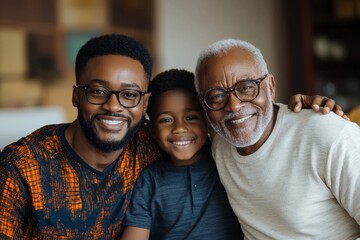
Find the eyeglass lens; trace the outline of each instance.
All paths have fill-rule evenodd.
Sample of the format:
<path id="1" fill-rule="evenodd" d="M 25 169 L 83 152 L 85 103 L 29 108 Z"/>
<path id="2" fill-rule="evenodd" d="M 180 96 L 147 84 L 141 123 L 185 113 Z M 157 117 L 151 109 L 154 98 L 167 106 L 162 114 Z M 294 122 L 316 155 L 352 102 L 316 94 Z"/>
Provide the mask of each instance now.
<path id="1" fill-rule="evenodd" d="M 251 101 L 257 97 L 259 89 L 259 86 L 255 80 L 247 80 L 243 81 L 240 81 L 236 83 L 232 90 L 226 90 L 221 88 L 217 88 L 209 90 L 205 95 L 204 100 L 208 107 L 215 110 L 222 109 L 227 104 L 229 97 L 230 92 L 234 91 L 238 99 L 242 101 Z"/>
<path id="2" fill-rule="evenodd" d="M 142 92 L 136 90 L 126 89 L 119 91 L 111 91 L 107 89 L 102 87 L 98 87 L 88 86 L 86 89 L 86 93 L 87 99 L 90 103 L 99 105 L 104 104 L 110 99 L 112 92 L 116 95 L 118 100 L 122 106 L 130 108 L 138 105 L 140 101 L 142 96 Z"/>

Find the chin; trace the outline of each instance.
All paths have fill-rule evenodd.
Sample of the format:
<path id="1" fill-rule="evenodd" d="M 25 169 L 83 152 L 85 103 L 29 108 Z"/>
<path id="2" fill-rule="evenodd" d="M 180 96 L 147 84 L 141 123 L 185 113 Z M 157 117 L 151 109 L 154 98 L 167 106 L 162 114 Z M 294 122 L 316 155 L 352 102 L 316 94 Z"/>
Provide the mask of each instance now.
<path id="1" fill-rule="evenodd" d="M 81 114 L 79 114 L 79 122 L 82 129 L 84 133 L 87 138 L 93 145 L 93 146 L 101 152 L 109 153 L 123 149 L 124 147 L 128 145 L 128 144 L 135 135 L 139 127 L 143 124 L 144 118 L 143 118 L 136 124 L 130 127 L 125 130 L 126 134 L 124 135 L 122 139 L 117 140 L 111 139 L 105 139 L 105 140 L 101 138 L 96 130 L 95 131 L 94 121 L 87 121 L 83 118 Z"/>

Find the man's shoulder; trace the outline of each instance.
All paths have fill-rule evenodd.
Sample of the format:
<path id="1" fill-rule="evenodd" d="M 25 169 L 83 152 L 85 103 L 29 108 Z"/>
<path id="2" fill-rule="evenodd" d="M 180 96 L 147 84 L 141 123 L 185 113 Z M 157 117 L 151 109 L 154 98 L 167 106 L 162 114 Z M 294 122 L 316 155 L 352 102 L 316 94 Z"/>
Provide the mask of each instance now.
<path id="1" fill-rule="evenodd" d="M 55 124 L 53 125 L 47 125 L 42 127 L 38 129 L 26 136 L 22 138 L 17 141 L 10 144 L 5 147 L 0 154 L 0 161 L 4 164 L 7 162 L 14 164 L 19 164 L 19 162 L 36 158 L 36 154 L 46 154 L 45 151 L 52 151 L 51 145 L 53 147 L 61 141 L 61 136 L 60 132 L 65 130 L 67 124 Z"/>
<path id="2" fill-rule="evenodd" d="M 162 152 L 158 146 L 154 138 L 150 133 L 148 126 L 145 124 L 138 129 L 134 137 L 127 146 L 126 149 L 136 156 L 137 160 L 140 162 L 143 167 L 148 165 L 161 157 L 163 153 Z"/>
<path id="3" fill-rule="evenodd" d="M 140 138 L 140 140 L 143 136 L 146 139 L 150 137 L 151 137 L 151 135 L 148 124 L 146 123 L 145 123 L 139 127 L 136 133 L 136 136 Z"/>
<path id="4" fill-rule="evenodd" d="M 287 137 L 295 128 L 296 132 L 296 136 L 308 137 L 315 139 L 322 139 L 322 141 L 332 141 L 341 135 L 354 134 L 355 132 L 359 132 L 359 127 L 354 123 L 350 121 L 346 120 L 332 112 L 325 114 L 319 112 L 315 112 L 310 109 L 302 109 L 299 113 L 295 113 L 288 109 L 287 109 L 286 104 L 280 111 L 280 118 L 279 116 L 276 123 L 282 130 L 282 132 L 286 131 Z"/>
<path id="5" fill-rule="evenodd" d="M 221 155 L 226 152 L 228 153 L 232 151 L 231 149 L 234 148 L 236 148 L 223 137 L 218 133 L 216 133 L 213 135 L 211 149 L 212 156 L 218 155 L 219 154 Z"/>
<path id="6" fill-rule="evenodd" d="M 140 126 L 135 135 L 135 138 L 132 140 L 136 145 L 138 151 L 143 152 L 143 150 L 147 152 L 149 148 L 150 149 L 153 149 L 158 146 L 157 145 L 153 136 L 152 137 L 149 129 L 147 125 L 144 125 Z"/>
<path id="7" fill-rule="evenodd" d="M 8 147 L 12 147 L 16 146 L 27 145 L 36 144 L 41 141 L 44 141 L 49 138 L 59 136 L 59 134 L 61 130 L 65 131 L 65 129 L 68 124 L 53 124 L 51 125 L 47 125 L 37 129 L 28 135 L 21 138 L 17 141 L 10 144 L 4 148 L 4 150 Z"/>
<path id="8" fill-rule="evenodd" d="M 300 112 L 296 113 L 291 110 L 287 107 L 287 105 L 277 103 L 276 105 L 280 107 L 279 114 L 280 118 L 282 118 L 286 121 L 290 121 L 294 124 L 309 124 L 313 126 L 315 125 L 318 127 L 328 127 L 332 125 L 346 125 L 348 121 L 337 115 L 333 112 L 327 113 L 329 114 L 324 114 L 320 111 L 316 112 L 311 109 L 302 109 Z"/>

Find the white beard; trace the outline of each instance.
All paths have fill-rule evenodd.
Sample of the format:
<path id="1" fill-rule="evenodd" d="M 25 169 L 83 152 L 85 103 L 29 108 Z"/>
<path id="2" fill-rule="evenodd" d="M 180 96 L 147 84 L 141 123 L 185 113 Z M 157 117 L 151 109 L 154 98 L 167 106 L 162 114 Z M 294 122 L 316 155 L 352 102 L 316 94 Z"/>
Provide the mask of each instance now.
<path id="1" fill-rule="evenodd" d="M 232 117 L 238 113 L 232 113 L 227 116 L 222 120 L 220 122 L 218 126 L 213 122 L 210 121 L 210 123 L 215 132 L 216 132 L 226 140 L 232 145 L 238 148 L 242 148 L 247 147 L 253 145 L 258 142 L 262 135 L 264 134 L 265 130 L 272 118 L 273 112 L 273 105 L 271 101 L 268 101 L 268 105 L 266 107 L 267 111 L 264 113 L 261 111 L 258 112 L 258 122 L 256 127 L 253 132 L 249 135 L 246 131 L 250 131 L 246 128 L 242 128 L 236 129 L 236 135 L 226 127 L 226 120 Z M 268 87 L 267 92 L 267 98 L 272 100 L 270 90 Z"/>

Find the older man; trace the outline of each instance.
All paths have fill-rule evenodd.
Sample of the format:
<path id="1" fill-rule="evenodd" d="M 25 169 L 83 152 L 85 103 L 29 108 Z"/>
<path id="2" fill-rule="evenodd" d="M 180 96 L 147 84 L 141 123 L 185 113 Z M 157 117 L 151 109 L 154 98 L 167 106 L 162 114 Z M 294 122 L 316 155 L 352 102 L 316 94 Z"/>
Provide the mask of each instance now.
<path id="1" fill-rule="evenodd" d="M 213 153 L 222 182 L 226 189 L 231 205 L 241 224 L 247 239 L 353 239 L 360 236 L 360 128 L 355 124 L 331 113 L 325 116 L 304 110 L 297 114 L 291 111 L 284 104 L 274 103 L 275 93 L 275 77 L 268 72 L 267 66 L 260 51 L 249 43 L 241 40 L 227 39 L 212 44 L 200 54 L 196 70 L 197 88 L 209 120 L 216 133 L 213 139 Z"/>

